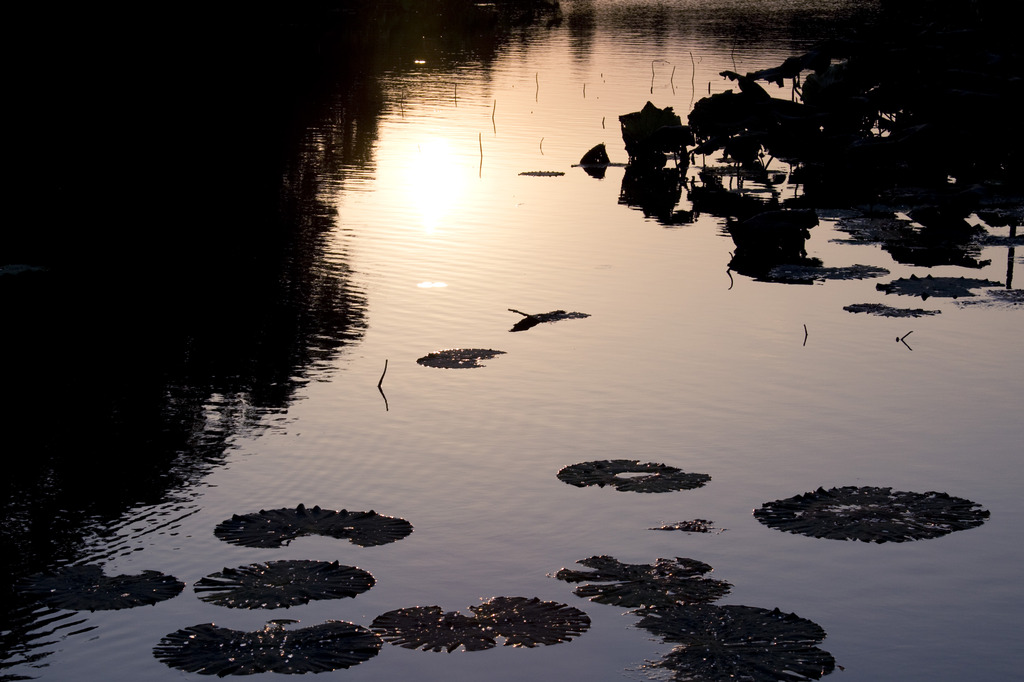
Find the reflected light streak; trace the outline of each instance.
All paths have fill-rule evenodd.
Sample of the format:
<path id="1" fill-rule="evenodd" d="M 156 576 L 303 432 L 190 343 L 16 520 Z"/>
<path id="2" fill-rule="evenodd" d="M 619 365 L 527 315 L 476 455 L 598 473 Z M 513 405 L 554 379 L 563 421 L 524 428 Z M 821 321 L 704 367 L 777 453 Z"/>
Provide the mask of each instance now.
<path id="1" fill-rule="evenodd" d="M 428 233 L 432 233 L 460 199 L 465 189 L 464 169 L 460 168 L 457 157 L 447 139 L 434 137 L 419 144 L 418 152 L 406 167 L 407 177 L 404 185 L 412 208 L 421 215 L 423 225 Z"/>

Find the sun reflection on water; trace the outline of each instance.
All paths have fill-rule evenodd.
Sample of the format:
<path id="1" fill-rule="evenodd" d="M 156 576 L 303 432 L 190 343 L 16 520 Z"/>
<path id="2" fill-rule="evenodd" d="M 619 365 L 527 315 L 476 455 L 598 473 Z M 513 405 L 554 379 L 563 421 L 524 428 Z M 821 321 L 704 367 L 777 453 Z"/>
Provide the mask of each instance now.
<path id="1" fill-rule="evenodd" d="M 407 190 L 410 206 L 422 217 L 422 224 L 427 233 L 433 233 L 446 217 L 457 205 L 465 190 L 465 169 L 460 166 L 458 157 L 447 138 L 431 137 L 419 143 L 416 155 L 411 158 L 406 168 L 406 181 L 404 185 Z"/>

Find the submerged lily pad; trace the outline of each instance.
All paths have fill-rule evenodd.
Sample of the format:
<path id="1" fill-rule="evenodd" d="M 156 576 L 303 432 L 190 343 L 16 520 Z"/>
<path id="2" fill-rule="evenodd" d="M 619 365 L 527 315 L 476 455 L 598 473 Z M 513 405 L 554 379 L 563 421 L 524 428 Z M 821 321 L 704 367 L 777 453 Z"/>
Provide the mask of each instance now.
<path id="1" fill-rule="evenodd" d="M 582 319 L 590 316 L 589 314 L 577 312 L 567 312 L 563 310 L 558 310 L 545 313 L 535 314 L 529 314 L 511 308 L 507 310 L 524 316 L 524 318 L 515 324 L 510 330 L 512 332 L 524 331 L 542 323 L 552 322 L 570 319 Z"/>
<path id="2" fill-rule="evenodd" d="M 692 681 L 715 680 L 743 680 L 751 682 L 776 682 L 780 680 L 818 679 L 834 670 L 835 662 L 832 655 L 816 646 L 826 637 L 825 631 L 814 622 L 779 610 L 735 605 L 690 605 L 646 610 L 637 626 L 678 645 L 653 667 L 674 671 L 674 680 Z"/>
<path id="3" fill-rule="evenodd" d="M 321 535 L 348 540 L 359 546 L 376 546 L 386 544 L 402 539 L 411 533 L 413 529 L 410 523 L 404 519 L 380 515 L 373 511 L 324 510 L 318 506 L 308 509 L 301 504 L 294 509 L 262 510 L 256 513 L 241 516 L 235 515 L 219 524 L 214 531 L 216 536 L 230 543 L 251 547 L 273 548 L 285 545 L 298 537 L 306 535 Z"/>
<path id="4" fill-rule="evenodd" d="M 362 569 L 333 562 L 300 560 L 282 560 L 224 569 L 201 579 L 193 586 L 202 600 L 233 608 L 288 608 L 315 600 L 353 597 L 370 589 L 375 583 L 373 576 Z"/>
<path id="5" fill-rule="evenodd" d="M 479 605 L 468 607 L 475 615 L 467 616 L 458 612 L 443 612 L 440 606 L 412 607 L 390 611 L 375 618 L 371 626 L 383 639 L 404 648 L 451 652 L 461 645 L 467 652 L 494 648 L 497 644 L 497 638 L 504 638 L 504 646 L 527 647 L 557 644 L 579 636 L 589 628 L 590 618 L 578 609 L 559 603 L 521 597 L 496 597 Z"/>
<path id="6" fill-rule="evenodd" d="M 928 275 L 923 278 L 919 278 L 914 274 L 907 278 L 901 278 L 887 284 L 877 284 L 875 288 L 888 294 L 919 296 L 924 300 L 932 296 L 936 297 L 957 298 L 974 296 L 973 289 L 1002 286 L 1000 282 L 983 279 L 959 277 L 935 277 Z"/>
<path id="7" fill-rule="evenodd" d="M 767 526 L 788 532 L 821 538 L 870 542 L 898 542 L 939 537 L 955 531 L 980 526 L 991 514 L 977 503 L 940 492 L 917 492 L 894 491 L 889 487 L 850 487 L 823 489 L 764 504 L 753 512 L 754 517 Z"/>
<path id="8" fill-rule="evenodd" d="M 253 632 L 239 631 L 208 624 L 195 625 L 166 635 L 154 649 L 154 656 L 170 667 L 190 672 L 209 675 L 244 675 L 268 672 L 293 674 L 316 673 L 352 667 L 377 655 L 381 646 L 381 639 L 366 628 L 344 621 L 331 621 L 315 626 L 286 631 L 281 621 L 269 623 L 263 630 Z"/>
<path id="9" fill-rule="evenodd" d="M 714 569 L 708 564 L 692 559 L 678 557 L 674 560 L 661 558 L 653 565 L 623 563 L 610 556 L 595 556 L 576 562 L 594 571 L 582 571 L 562 568 L 554 575 L 557 579 L 569 582 L 581 582 L 604 583 L 582 585 L 573 592 L 577 595 L 600 603 L 629 607 L 654 606 L 666 606 L 712 602 L 728 594 L 732 586 L 729 582 L 701 577 Z"/>
<path id="10" fill-rule="evenodd" d="M 39 573 L 24 579 L 20 585 L 20 590 L 24 595 L 36 598 L 52 607 L 73 610 L 113 610 L 153 604 L 172 598 L 184 590 L 184 583 L 171 576 L 150 569 L 135 575 L 106 576 L 98 565 L 64 566 L 53 573 Z"/>
<path id="11" fill-rule="evenodd" d="M 942 312 L 938 310 L 912 309 L 897 308 L 878 303 L 864 303 L 844 306 L 844 310 L 853 313 L 865 313 L 883 317 L 914 318 L 926 316 L 937 315 Z"/>
<path id="12" fill-rule="evenodd" d="M 488 360 L 506 352 L 490 349 L 447 349 L 431 353 L 415 361 L 424 366 L 449 369 L 468 368 L 473 368 L 482 366 L 481 360 Z"/>
<path id="13" fill-rule="evenodd" d="M 558 472 L 557 477 L 564 482 L 579 487 L 596 485 L 600 487 L 611 486 L 619 490 L 646 493 L 658 493 L 699 488 L 704 485 L 712 478 L 707 474 L 687 473 L 675 467 L 657 463 L 643 463 L 634 460 L 620 459 L 616 460 L 590 461 L 567 466 Z M 623 474 L 647 474 L 639 476 L 623 476 Z"/>

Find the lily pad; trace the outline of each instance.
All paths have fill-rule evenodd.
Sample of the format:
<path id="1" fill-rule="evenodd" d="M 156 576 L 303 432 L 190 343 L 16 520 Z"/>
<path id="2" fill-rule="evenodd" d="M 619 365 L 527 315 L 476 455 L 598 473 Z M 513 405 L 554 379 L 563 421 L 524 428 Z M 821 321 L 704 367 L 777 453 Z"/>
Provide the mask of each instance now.
<path id="1" fill-rule="evenodd" d="M 803 265 L 797 264 L 782 264 L 774 266 L 770 269 L 766 278 L 773 281 L 788 282 L 807 282 L 831 280 L 856 280 L 880 277 L 890 275 L 889 270 L 879 267 L 864 265 L 859 265 L 832 267 Z"/>
<path id="2" fill-rule="evenodd" d="M 743 680 L 753 682 L 776 682 L 780 680 L 819 679 L 835 669 L 833 655 L 815 646 L 825 638 L 826 632 L 814 622 L 779 610 L 736 605 L 689 605 L 646 610 L 637 626 L 663 638 L 668 642 L 680 644 L 652 667 L 674 671 L 674 680 L 694 681 L 711 680 Z"/>
<path id="3" fill-rule="evenodd" d="M 883 317 L 914 318 L 941 314 L 940 310 L 911 309 L 897 308 L 878 303 L 864 303 L 844 306 L 844 310 L 853 313 L 865 313 Z"/>
<path id="4" fill-rule="evenodd" d="M 589 461 L 568 466 L 559 471 L 556 476 L 564 482 L 577 487 L 584 487 L 596 485 L 600 487 L 611 486 L 620 491 L 628 491 L 646 493 L 657 493 L 700 488 L 712 478 L 708 474 L 687 473 L 675 467 L 657 463 L 642 463 L 635 460 L 619 459 L 613 460 Z M 623 476 L 623 474 L 645 474 L 640 476 Z"/>
<path id="5" fill-rule="evenodd" d="M 684 558 L 668 559 L 661 558 L 653 565 L 623 563 L 610 556 L 595 556 L 576 562 L 594 571 L 582 571 L 562 568 L 554 575 L 557 579 L 569 582 L 584 582 L 599 583 L 582 585 L 573 592 L 577 595 L 600 603 L 629 607 L 654 606 L 666 606 L 712 602 L 728 594 L 732 586 L 729 582 L 701 577 L 713 569 L 710 565 L 696 560 Z"/>
<path id="6" fill-rule="evenodd" d="M 24 579 L 20 585 L 20 590 L 24 595 L 36 598 L 52 607 L 73 610 L 114 610 L 158 603 L 178 595 L 184 588 L 184 583 L 169 575 L 153 570 L 147 570 L 135 575 L 106 576 L 98 565 L 64 566 L 55 572 L 35 574 Z"/>
<path id="7" fill-rule="evenodd" d="M 556 177 L 563 176 L 566 174 L 561 171 L 525 171 L 519 173 L 520 176 L 541 177 Z"/>
<path id="8" fill-rule="evenodd" d="M 461 645 L 467 652 L 495 648 L 498 638 L 504 638 L 504 646 L 527 647 L 557 644 L 579 636 L 589 628 L 590 618 L 578 609 L 559 603 L 521 597 L 496 597 L 486 602 L 468 608 L 475 614 L 471 617 L 457 612 L 443 612 L 440 606 L 413 607 L 394 610 L 374 618 L 371 628 L 385 640 L 404 648 L 452 652 Z"/>
<path id="9" fill-rule="evenodd" d="M 939 537 L 958 530 L 964 530 L 981 525 L 990 515 L 989 511 L 980 509 L 979 503 L 937 492 L 914 492 L 894 491 L 889 487 L 850 487 L 823 489 L 764 504 L 753 512 L 754 517 L 767 526 L 788 532 L 819 538 L 873 542 L 898 542 Z"/>
<path id="10" fill-rule="evenodd" d="M 924 300 L 930 297 L 960 298 L 974 296 L 973 289 L 1002 286 L 1000 282 L 983 279 L 959 277 L 934 277 L 930 275 L 920 278 L 912 274 L 909 278 L 901 278 L 886 284 L 877 284 L 875 288 L 888 294 L 919 296 Z"/>
<path id="11" fill-rule="evenodd" d="M 1024 290 L 1020 289 L 992 289 L 987 292 L 985 296 L 975 298 L 971 300 L 958 301 L 957 305 L 961 307 L 970 306 L 977 306 L 997 308 L 1018 309 L 1024 306 Z"/>
<path id="12" fill-rule="evenodd" d="M 352 667 L 377 655 L 382 644 L 380 638 L 364 627 L 343 621 L 331 621 L 315 626 L 287 631 L 282 623 L 295 621 L 272 621 L 263 630 L 252 632 L 234 630 L 210 624 L 200 624 L 166 635 L 154 649 L 154 656 L 170 667 L 194 673 L 223 676 L 271 672 L 291 674 L 317 673 Z"/>
<path id="13" fill-rule="evenodd" d="M 354 597 L 370 589 L 375 583 L 373 576 L 362 569 L 333 562 L 300 560 L 283 560 L 264 563 L 256 563 L 236 568 L 227 568 L 196 581 L 194 588 L 202 600 L 230 608 L 287 608 L 308 603 L 313 600 Z"/>
<path id="14" fill-rule="evenodd" d="M 525 313 L 511 308 L 507 310 L 524 316 L 524 318 L 515 324 L 510 330 L 512 332 L 524 331 L 539 324 L 570 319 L 581 319 L 589 317 L 589 314 L 577 312 L 567 312 L 563 310 L 552 311 L 547 313 L 533 314 Z"/>
<path id="15" fill-rule="evenodd" d="M 235 515 L 219 524 L 214 531 L 217 537 L 230 543 L 251 547 L 272 548 L 284 546 L 298 537 L 306 535 L 320 535 L 349 540 L 354 544 L 365 547 L 383 545 L 402 539 L 411 533 L 413 529 L 410 523 L 404 519 L 380 515 L 373 511 L 324 510 L 318 506 L 308 509 L 301 504 L 294 509 L 260 510 L 257 514 Z"/>
<path id="16" fill-rule="evenodd" d="M 711 521 L 703 519 L 692 520 L 663 525 L 659 527 L 650 528 L 649 530 L 674 531 L 681 531 L 689 533 L 709 533 L 713 531 L 721 532 L 721 530 L 715 528 L 711 525 Z"/>
<path id="17" fill-rule="evenodd" d="M 447 349 L 431 353 L 415 361 L 424 366 L 449 369 L 473 368 L 482 366 L 481 360 L 488 360 L 506 352 L 490 349 Z"/>

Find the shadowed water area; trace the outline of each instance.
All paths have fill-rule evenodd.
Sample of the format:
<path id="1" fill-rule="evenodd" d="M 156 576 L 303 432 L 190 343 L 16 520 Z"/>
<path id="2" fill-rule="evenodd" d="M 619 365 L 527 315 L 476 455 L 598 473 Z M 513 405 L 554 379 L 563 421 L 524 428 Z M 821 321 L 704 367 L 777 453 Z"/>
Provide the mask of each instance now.
<path id="1" fill-rule="evenodd" d="M 858 40 L 887 45 L 903 18 L 889 2 L 696 0 L 460 3 L 333 2 L 239 12 L 192 7 L 124 16 L 79 8 L 15 11 L 11 201 L 0 247 L 4 411 L 0 549 L 0 680 L 169 680 L 203 674 L 313 673 L 326 680 L 540 680 L 790 679 L 1007 680 L 1020 669 L 1022 475 L 1020 238 L 1019 131 L 1001 119 L 1002 74 L 1020 55 L 985 47 L 986 83 L 968 59 L 944 69 L 942 107 L 992 125 L 940 140 L 910 114 L 936 108 L 925 95 L 895 114 L 878 104 L 872 144 L 858 143 L 842 168 L 813 161 L 833 152 L 835 117 L 805 130 L 815 144 L 778 154 L 776 131 L 727 118 L 749 78 L 830 41 L 830 58 L 778 83 L 762 74 L 755 87 L 788 105 L 824 83 L 853 88 L 843 50 Z M 619 118 L 649 104 L 692 125 L 698 139 L 649 168 L 624 140 Z M 933 75 L 890 52 L 886 85 L 843 102 L 893 102 Z M 925 37 L 951 41 L 947 5 L 932 2 Z M 890 143 L 932 160 L 931 173 L 905 169 Z M 965 17 L 987 16 L 990 4 L 966 2 Z M 914 37 L 922 65 L 940 59 Z"/>

